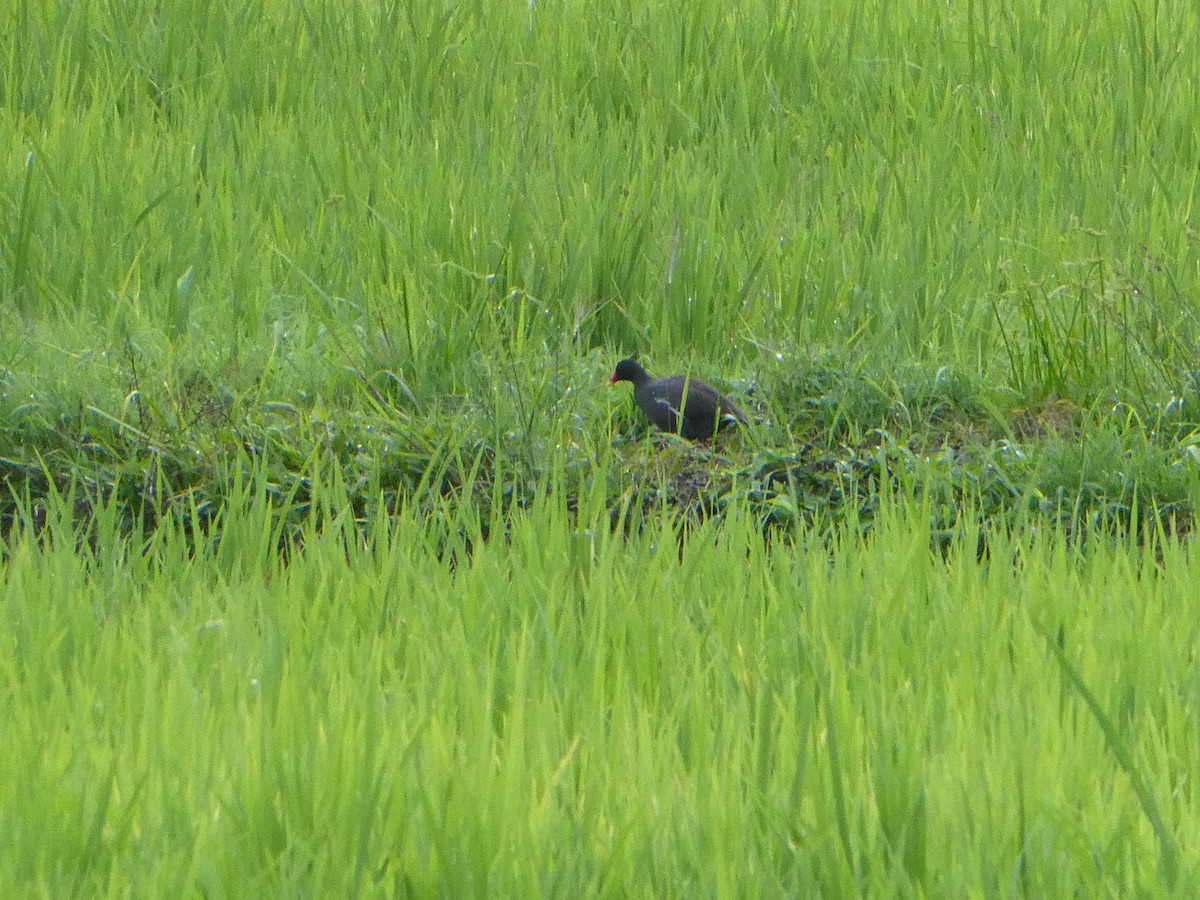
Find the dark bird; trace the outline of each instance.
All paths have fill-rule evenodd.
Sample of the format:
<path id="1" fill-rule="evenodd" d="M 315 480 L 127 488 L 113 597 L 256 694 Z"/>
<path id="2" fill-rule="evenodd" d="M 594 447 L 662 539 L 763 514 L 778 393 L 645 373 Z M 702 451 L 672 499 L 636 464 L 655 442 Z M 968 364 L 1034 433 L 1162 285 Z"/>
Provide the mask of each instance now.
<path id="1" fill-rule="evenodd" d="M 734 403 L 707 383 L 689 376 L 679 375 L 655 379 L 650 376 L 634 356 L 618 361 L 609 383 L 628 381 L 634 384 L 634 399 L 644 414 L 660 430 L 676 433 L 693 440 L 705 440 L 728 425 L 748 423 L 746 417 Z"/>

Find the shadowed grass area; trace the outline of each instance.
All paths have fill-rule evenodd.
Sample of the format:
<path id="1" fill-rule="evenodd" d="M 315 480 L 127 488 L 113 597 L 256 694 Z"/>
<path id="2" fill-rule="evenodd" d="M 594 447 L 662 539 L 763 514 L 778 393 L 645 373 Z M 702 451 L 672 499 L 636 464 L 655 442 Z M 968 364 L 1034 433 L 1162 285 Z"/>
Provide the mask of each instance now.
<path id="1" fill-rule="evenodd" d="M 938 535 L 964 528 L 1061 524 L 1071 536 L 1132 530 L 1151 539 L 1160 526 L 1175 534 L 1191 532 L 1198 477 L 1197 434 L 1182 398 L 1158 411 L 1104 399 L 1085 409 L 1064 398 L 1028 406 L 1002 405 L 1001 392 L 948 371 L 894 371 L 874 380 L 825 360 L 798 361 L 752 380 L 720 380 L 741 395 L 752 424 L 705 445 L 653 433 L 625 389 L 608 386 L 604 356 L 562 353 L 549 366 L 499 361 L 475 390 L 408 411 L 385 395 L 389 383 L 351 374 L 343 407 L 317 397 L 308 404 L 268 401 L 260 384 L 239 395 L 200 371 L 160 406 L 153 393 L 131 392 L 119 417 L 91 404 L 57 412 L 45 399 L 9 407 L 0 522 L 10 524 L 57 492 L 70 491 L 83 523 L 95 505 L 111 505 L 120 526 L 148 537 L 160 521 L 180 517 L 204 529 L 214 523 L 234 484 L 252 471 L 267 485 L 273 515 L 293 524 L 305 520 L 314 485 L 334 470 L 362 529 L 370 526 L 378 509 L 411 508 L 434 516 L 460 500 L 483 506 L 492 524 L 536 502 L 552 484 L 572 497 L 571 508 L 600 492 L 614 513 L 631 498 L 644 513 L 673 511 L 701 521 L 743 503 L 764 529 L 869 527 L 882 492 L 934 499 L 931 526 Z"/>

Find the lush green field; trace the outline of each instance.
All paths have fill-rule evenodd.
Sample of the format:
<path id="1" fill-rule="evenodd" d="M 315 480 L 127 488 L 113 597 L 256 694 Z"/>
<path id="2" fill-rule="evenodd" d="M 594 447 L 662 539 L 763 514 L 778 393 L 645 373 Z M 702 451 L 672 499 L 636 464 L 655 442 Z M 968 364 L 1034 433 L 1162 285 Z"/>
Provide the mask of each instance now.
<path id="1" fill-rule="evenodd" d="M 680 548 L 670 527 L 614 536 L 602 504 L 569 518 L 559 497 L 514 517 L 508 539 L 432 546 L 427 523 L 401 514 L 364 544 L 347 520 L 308 534 L 307 550 L 282 565 L 255 509 L 231 515 L 231 539 L 189 555 L 186 541 L 164 536 L 150 556 L 106 537 L 81 555 L 69 540 L 11 548 L 0 598 L 0 693 L 5 699 L 5 752 L 0 758 L 0 891 L 6 896 L 357 896 L 1069 896 L 1189 895 L 1200 875 L 1196 635 L 1200 611 L 1200 564 L 1193 545 L 1165 544 L 1162 557 L 1127 545 L 1081 554 L 1050 534 L 993 541 L 982 564 L 969 538 L 933 558 L 919 509 L 885 515 L 872 539 L 765 547 L 754 519 L 736 514 L 694 530 Z"/>
<path id="2" fill-rule="evenodd" d="M 1200 877 L 1196 658 L 1200 571 L 1190 534 L 1200 487 L 1200 118 L 1200 8 L 1142 0 L 781 4 L 512 0 L 291 3 L 24 0 L 0 14 L 0 631 L 5 752 L 0 757 L 0 896 L 692 895 L 1185 896 Z M 657 375 L 690 369 L 730 392 L 756 421 L 712 450 L 649 441 L 626 389 L 605 384 L 615 360 L 636 350 Z"/>
<path id="3" fill-rule="evenodd" d="M 1200 126 L 1189 102 L 1200 80 L 1200 15 L 1191 4 L 1113 1 L 1014 5 L 907 1 L 885 14 L 841 6 L 766 3 L 622 4 L 607 2 L 325 3 L 318 9 L 276 0 L 164 10 L 149 2 L 30 0 L 6 14 L 0 78 L 0 288 L 5 298 L 0 346 L 0 452 L 12 480 L 42 493 L 45 467 L 57 478 L 88 465 L 96 486 L 154 506 L 186 490 L 220 504 L 229 451 L 270 452 L 280 483 L 302 478 L 314 453 L 375 471 L 384 490 L 420 494 L 430 471 L 469 481 L 475 464 L 528 500 L 552 457 L 565 457 L 569 474 L 609 463 L 612 431 L 630 432 L 629 400 L 603 383 L 617 358 L 637 349 L 658 374 L 690 367 L 728 389 L 760 420 L 754 449 L 726 466 L 750 478 L 791 469 L 806 482 L 812 444 L 830 466 L 856 462 L 844 447 L 964 448 L 954 480 L 981 481 L 994 507 L 1040 501 L 1126 510 L 1149 499 L 1190 508 L 1183 467 L 1200 418 L 1196 375 Z M 997 441 L 1035 445 L 997 454 Z M 1095 452 L 1075 452 L 1078 433 Z"/>

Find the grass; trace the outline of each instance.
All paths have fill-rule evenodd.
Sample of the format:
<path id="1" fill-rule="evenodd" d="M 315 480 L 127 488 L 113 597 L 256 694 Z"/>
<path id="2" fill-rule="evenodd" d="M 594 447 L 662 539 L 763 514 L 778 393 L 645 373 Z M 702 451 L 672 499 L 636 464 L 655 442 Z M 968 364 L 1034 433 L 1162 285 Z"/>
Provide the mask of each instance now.
<path id="1" fill-rule="evenodd" d="M 764 2 L 624 5 L 598 0 L 205 5 L 29 0 L 0 26 L 0 298 L 0 632 L 10 637 L 0 676 L 12 747 L 0 765 L 0 892 L 7 894 L 786 894 L 1182 894 L 1195 879 L 1192 716 L 1193 522 L 1200 475 L 1196 209 L 1200 128 L 1183 98 L 1195 92 L 1200 15 L 1186 3 L 903 3 L 884 14 L 845 2 L 814 11 Z M 755 423 L 712 449 L 653 440 L 625 391 L 605 384 L 614 361 L 637 350 L 655 374 L 692 371 L 731 393 Z"/>
<path id="2" fill-rule="evenodd" d="M 58 509 L 41 546 L 26 538 L 10 543 L 0 614 L 13 643 L 0 675 L 9 715 L 4 778 L 5 892 L 105 894 L 131 887 L 143 893 L 496 894 L 889 893 L 943 895 L 973 889 L 1042 895 L 1165 892 L 1194 882 L 1196 810 L 1187 775 L 1198 765 L 1189 672 L 1197 591 L 1194 547 L 1166 543 L 1161 558 L 1128 542 L 1102 554 L 1081 552 L 1050 531 L 993 538 L 991 564 L 978 564 L 974 540 L 957 540 L 934 559 L 922 510 L 889 507 L 871 536 L 767 550 L 753 518 L 738 512 L 693 529 L 684 543 L 670 526 L 614 535 L 601 499 L 570 517 L 560 496 L 513 516 L 506 541 L 459 542 L 455 567 L 413 513 L 390 516 L 365 545 L 344 518 L 305 531 L 304 549 L 282 564 L 248 485 L 240 507 L 227 507 L 229 540 L 197 550 L 171 529 L 147 555 L 118 537 L 77 552 Z"/>
<path id="3" fill-rule="evenodd" d="M 614 404 L 595 390 L 616 357 L 640 349 L 660 372 L 695 365 L 710 377 L 726 374 L 766 425 L 760 443 L 784 456 L 828 422 L 805 404 L 837 402 L 830 435 L 853 446 L 887 421 L 913 388 L 895 373 L 952 373 L 967 422 L 988 441 L 1007 433 L 1013 413 L 1065 399 L 1088 412 L 1118 404 L 1142 419 L 1174 419 L 1151 443 L 1169 465 L 1182 460 L 1195 432 L 1195 122 L 1167 97 L 1188 89 L 1196 16 L 1189 10 L 1110 4 L 1061 12 L 1063 32 L 1051 39 L 1031 9 L 910 7 L 898 16 L 831 15 L 828 23 L 766 4 L 704 5 L 685 16 L 587 3 L 532 7 L 502 3 L 334 6 L 316 16 L 274 1 L 177 18 L 99 1 L 74 8 L 44 0 L 12 14 L 13 48 L 0 79 L 0 124 L 12 149 L 0 175 L 6 317 L 0 348 L 0 453 L 35 490 L 44 465 L 61 481 L 98 454 L 112 463 L 96 480 L 139 482 L 147 453 L 174 475 L 177 489 L 217 495 L 224 456 L 280 437 L 302 461 L 330 440 L 321 430 L 368 428 L 404 455 L 402 484 L 415 487 L 443 453 L 511 460 L 524 484 L 541 483 L 546 455 L 566 446 L 588 461 Z M 814 375 L 827 382 L 824 397 L 796 390 Z M 1178 492 L 1147 504 L 1185 505 Z M 1145 445 L 1141 429 L 1116 439 Z M 278 479 L 304 477 L 293 464 Z"/>

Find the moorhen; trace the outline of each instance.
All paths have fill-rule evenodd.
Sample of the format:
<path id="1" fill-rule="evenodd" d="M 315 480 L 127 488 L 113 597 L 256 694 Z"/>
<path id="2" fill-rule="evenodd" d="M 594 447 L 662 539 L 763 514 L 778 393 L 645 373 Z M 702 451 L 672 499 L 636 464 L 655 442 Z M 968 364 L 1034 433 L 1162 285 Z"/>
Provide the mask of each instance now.
<path id="1" fill-rule="evenodd" d="M 712 437 L 714 431 L 736 423 L 746 424 L 746 417 L 734 403 L 708 384 L 698 379 L 680 375 L 653 379 L 634 356 L 618 362 L 609 382 L 630 381 L 634 386 L 634 398 L 644 414 L 660 430 L 676 433 L 693 440 L 703 440 Z M 682 424 L 680 428 L 679 412 L 682 407 Z"/>

